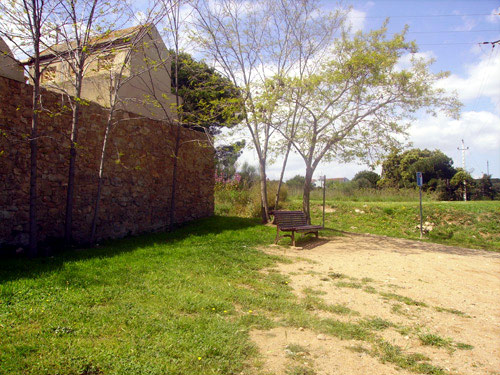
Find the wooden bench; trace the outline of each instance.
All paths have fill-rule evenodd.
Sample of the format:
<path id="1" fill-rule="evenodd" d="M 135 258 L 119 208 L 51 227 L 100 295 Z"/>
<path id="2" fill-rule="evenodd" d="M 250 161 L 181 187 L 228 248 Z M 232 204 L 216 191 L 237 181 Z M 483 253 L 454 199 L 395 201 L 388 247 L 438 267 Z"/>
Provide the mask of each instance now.
<path id="1" fill-rule="evenodd" d="M 324 227 L 316 225 L 311 225 L 307 224 L 307 219 L 305 214 L 301 211 L 284 211 L 276 210 L 271 212 L 274 217 L 273 224 L 277 224 L 277 233 L 275 241 L 275 245 L 281 237 L 290 237 L 292 241 L 292 245 L 295 246 L 295 232 L 309 234 L 315 234 L 318 239 L 318 231 Z M 291 234 L 285 234 L 280 236 L 280 232 L 291 232 Z"/>

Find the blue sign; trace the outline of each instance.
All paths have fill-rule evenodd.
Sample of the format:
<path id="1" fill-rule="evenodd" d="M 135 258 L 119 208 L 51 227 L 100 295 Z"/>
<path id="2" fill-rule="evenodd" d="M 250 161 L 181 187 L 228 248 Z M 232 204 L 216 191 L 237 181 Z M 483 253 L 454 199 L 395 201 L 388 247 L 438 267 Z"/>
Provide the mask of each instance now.
<path id="1" fill-rule="evenodd" d="M 416 174 L 417 186 L 422 187 L 423 185 L 423 173 L 421 172 L 416 172 Z"/>

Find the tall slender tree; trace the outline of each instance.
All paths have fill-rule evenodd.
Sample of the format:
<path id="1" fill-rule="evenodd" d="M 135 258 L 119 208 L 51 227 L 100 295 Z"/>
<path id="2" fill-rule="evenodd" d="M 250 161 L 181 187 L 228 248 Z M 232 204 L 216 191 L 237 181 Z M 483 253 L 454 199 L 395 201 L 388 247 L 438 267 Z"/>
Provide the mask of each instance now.
<path id="1" fill-rule="evenodd" d="M 250 135 L 259 163 L 261 194 L 262 218 L 264 222 L 268 220 L 269 210 L 267 202 L 266 169 L 272 144 L 273 128 L 268 120 L 277 108 L 272 101 L 261 101 L 259 97 L 270 97 L 275 87 L 266 84 L 266 80 L 272 77 L 280 77 L 296 69 L 305 71 L 302 63 L 315 55 L 314 50 L 321 44 L 311 43 L 311 35 L 317 36 L 317 29 L 327 26 L 323 31 L 324 44 L 329 39 L 338 26 L 340 17 L 338 13 L 332 14 L 322 13 L 319 8 L 319 2 L 312 0 L 297 1 L 287 0 L 258 0 L 251 2 L 243 0 L 220 0 L 216 1 L 200 0 L 194 5 L 196 16 L 194 38 L 223 74 L 239 87 L 242 94 L 243 108 L 242 121 Z M 314 22 L 314 18 L 318 20 L 328 19 L 329 23 Z"/>
<path id="2" fill-rule="evenodd" d="M 139 70 L 131 71 L 129 67 L 130 62 L 135 52 L 147 49 L 148 45 L 151 41 L 147 37 L 151 32 L 153 27 L 163 15 L 163 9 L 158 9 L 153 5 L 142 18 L 143 24 L 129 29 L 128 33 L 121 34 L 118 42 L 125 40 L 127 45 L 126 52 L 122 53 L 120 65 L 112 63 L 106 65 L 103 70 L 107 74 L 104 78 L 108 83 L 108 111 L 106 125 L 101 150 L 98 174 L 96 194 L 91 225 L 91 230 L 89 242 L 93 245 L 96 239 L 96 233 L 102 189 L 104 180 L 105 166 L 105 162 L 107 158 L 107 152 L 112 130 L 118 123 L 116 119 L 116 112 L 125 106 L 128 98 L 121 96 L 122 88 L 140 75 L 146 74 L 149 69 L 162 69 L 169 61 L 150 61 Z M 111 52 L 115 49 L 114 42 L 110 41 L 108 44 L 100 47 L 99 52 L 101 56 L 105 56 L 107 52 Z"/>
<path id="3" fill-rule="evenodd" d="M 38 150 L 39 118 L 42 109 L 41 103 L 40 79 L 44 69 L 40 63 L 40 54 L 47 44 L 47 26 L 49 18 L 57 5 L 57 1 L 47 0 L 14 0 L 0 3 L 0 36 L 9 42 L 14 48 L 14 54 L 29 57 L 29 67 L 26 71 L 33 86 L 31 130 L 29 139 L 30 153 L 30 178 L 29 201 L 29 256 L 36 256 L 38 252 L 37 209 L 38 200 L 37 193 L 38 185 L 37 172 Z M 17 65 L 19 62 L 12 60 L 13 65 Z"/>
<path id="4" fill-rule="evenodd" d="M 114 28 L 119 27 L 119 23 L 122 16 L 121 10 L 124 5 L 123 1 L 111 3 L 105 0 L 59 0 L 59 4 L 51 18 L 53 25 L 53 29 L 56 34 L 56 43 L 50 46 L 44 51 L 42 57 L 45 65 L 58 64 L 66 67 L 63 79 L 54 82 L 49 88 L 58 90 L 66 95 L 72 114 L 72 118 L 70 130 L 70 138 L 69 161 L 67 191 L 65 215 L 64 240 L 66 246 L 71 245 L 72 237 L 73 212 L 76 168 L 81 107 L 89 104 L 82 96 L 84 80 L 93 62 L 97 57 L 94 53 L 96 49 L 102 48 L 103 40 L 98 36 L 111 32 Z"/>

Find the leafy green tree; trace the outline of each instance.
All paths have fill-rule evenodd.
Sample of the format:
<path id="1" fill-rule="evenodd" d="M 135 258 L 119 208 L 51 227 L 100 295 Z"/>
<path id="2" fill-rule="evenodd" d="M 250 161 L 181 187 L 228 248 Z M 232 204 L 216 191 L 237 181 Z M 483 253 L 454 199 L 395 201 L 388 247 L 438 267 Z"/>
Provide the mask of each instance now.
<path id="1" fill-rule="evenodd" d="M 500 179 L 498 178 L 493 178 L 491 179 L 492 183 L 492 188 L 495 194 L 494 200 L 495 199 L 500 199 Z"/>
<path id="2" fill-rule="evenodd" d="M 398 135 L 406 134 L 413 113 L 424 108 L 433 115 L 436 109 L 457 117 L 460 104 L 454 96 L 450 96 L 442 89 L 436 87 L 435 82 L 448 74 L 443 72 L 434 74 L 429 69 L 433 61 L 415 57 L 411 59 L 410 67 L 403 69 L 397 63 L 404 54 L 416 50 L 415 44 L 405 40 L 406 31 L 387 37 L 387 29 L 384 25 L 381 29 L 365 33 L 359 32 L 352 36 L 345 31 L 328 52 L 329 59 L 304 77 L 288 76 L 284 82 L 283 89 L 279 96 L 280 108 L 294 108 L 296 103 L 304 110 L 292 139 L 278 124 L 276 128 L 282 136 L 291 141 L 295 150 L 303 159 L 306 167 L 303 200 L 303 211 L 310 217 L 310 194 L 313 174 L 320 162 L 333 160 L 348 161 L 358 159 L 370 162 L 402 144 Z"/>
<path id="3" fill-rule="evenodd" d="M 292 188 L 302 188 L 304 185 L 305 181 L 305 177 L 300 175 L 297 175 L 292 178 L 286 181 L 287 186 L 288 186 Z"/>
<path id="4" fill-rule="evenodd" d="M 237 172 L 240 174 L 241 178 L 241 183 L 244 187 L 249 188 L 255 184 L 258 180 L 259 178 L 258 174 L 257 169 L 255 166 L 251 165 L 247 162 L 244 162 L 241 166 L 239 171 Z"/>
<path id="5" fill-rule="evenodd" d="M 484 175 L 480 179 L 476 181 L 476 187 L 474 197 L 476 199 L 489 199 L 491 200 L 495 198 L 496 193 L 493 187 L 493 184 L 491 179 L 491 175 L 486 174 L 482 174 Z"/>
<path id="6" fill-rule="evenodd" d="M 456 172 L 452 159 L 439 150 L 432 151 L 425 149 L 412 149 L 400 153 L 397 151 L 392 151 L 382 163 L 382 178 L 379 183 L 379 186 L 397 187 L 400 188 L 404 187 L 408 188 L 416 186 L 416 172 L 423 172 L 424 180 L 424 189 L 435 190 L 444 186 L 440 181 L 445 181 L 451 179 Z"/>
<path id="7" fill-rule="evenodd" d="M 356 181 L 359 183 L 365 185 L 362 187 L 366 187 L 373 188 L 377 187 L 377 184 L 380 179 L 380 176 L 375 172 L 367 170 L 365 170 L 357 173 L 354 177 L 352 181 Z"/>
<path id="8" fill-rule="evenodd" d="M 458 168 L 457 171 L 450 181 L 450 184 L 454 190 L 455 194 L 454 198 L 457 200 L 461 200 L 465 194 L 467 200 L 471 200 L 470 199 L 475 188 L 475 182 L 471 175 L 466 171 L 465 172 L 462 168 Z"/>
<path id="9" fill-rule="evenodd" d="M 382 171 L 381 178 L 377 184 L 380 187 L 399 187 L 401 179 L 400 166 L 402 156 L 399 149 L 395 148 L 388 154 L 382 162 Z"/>
<path id="10" fill-rule="evenodd" d="M 236 164 L 237 160 L 241 154 L 245 145 L 245 141 L 241 140 L 229 145 L 224 145 L 216 147 L 215 153 L 216 163 L 216 168 L 218 175 L 222 175 L 226 179 L 230 179 L 235 175 L 236 171 Z"/>
<path id="11" fill-rule="evenodd" d="M 200 126 L 204 128 L 212 135 L 218 133 L 220 127 L 230 127 L 235 125 L 240 122 L 240 115 L 243 111 L 243 104 L 240 91 L 230 80 L 224 77 L 213 68 L 208 66 L 204 61 L 197 61 L 193 59 L 191 55 L 185 52 L 180 52 L 178 58 L 178 86 L 179 94 L 182 99 L 181 109 L 183 113 L 183 123 L 188 126 L 198 127 Z M 175 71 L 176 64 L 176 60 L 172 59 L 172 71 Z M 176 80 L 173 76 L 172 88 L 176 87 Z"/>

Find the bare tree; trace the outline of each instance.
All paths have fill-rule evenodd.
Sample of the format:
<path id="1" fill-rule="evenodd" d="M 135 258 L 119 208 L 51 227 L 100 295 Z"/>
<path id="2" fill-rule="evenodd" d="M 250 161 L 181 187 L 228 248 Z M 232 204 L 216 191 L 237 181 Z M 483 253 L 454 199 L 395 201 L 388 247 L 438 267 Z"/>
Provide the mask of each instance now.
<path id="1" fill-rule="evenodd" d="M 118 48 L 125 41 L 125 51 L 122 55 L 120 61 L 117 65 L 113 60 L 103 67 L 104 74 L 102 78 L 108 83 L 106 93 L 108 97 L 106 105 L 108 112 L 105 131 L 102 143 L 98 175 L 97 188 L 91 225 L 90 244 L 95 244 L 97 222 L 99 214 L 99 208 L 104 177 L 104 169 L 108 146 L 113 128 L 119 124 L 116 118 L 116 111 L 126 107 L 127 103 L 131 98 L 121 95 L 122 89 L 137 77 L 143 74 L 148 74 L 147 70 L 161 68 L 169 61 L 150 61 L 138 70 L 130 70 L 130 64 L 131 60 L 134 55 L 148 48 L 154 37 L 150 35 L 154 26 L 163 15 L 163 10 L 157 9 L 154 5 L 141 20 L 144 24 L 128 29 L 127 33 L 121 33 L 119 38 L 110 41 L 99 49 L 99 55 L 104 56 Z"/>
<path id="2" fill-rule="evenodd" d="M 45 35 L 48 19 L 54 10 L 55 2 L 51 0 L 20 0 L 0 3 L 0 36 L 11 43 L 15 48 L 17 53 L 30 58 L 29 62 L 32 68 L 26 70 L 33 85 L 31 130 L 29 139 L 30 149 L 30 179 L 29 202 L 29 256 L 36 256 L 38 252 L 37 211 L 37 166 L 39 118 L 41 111 L 40 79 L 44 68 L 40 65 L 40 53 L 47 41 Z M 15 66 L 17 61 L 12 61 Z"/>
<path id="3" fill-rule="evenodd" d="M 66 247 L 72 243 L 72 230 L 75 178 L 78 138 L 78 131 L 80 123 L 80 112 L 82 106 L 87 105 L 87 101 L 81 96 L 85 77 L 93 62 L 98 57 L 93 53 L 102 47 L 103 42 L 107 43 L 99 35 L 108 35 L 117 25 L 121 16 L 120 10 L 123 4 L 122 2 L 111 3 L 104 0 L 59 0 L 59 5 L 51 18 L 53 22 L 53 29 L 56 34 L 56 43 L 45 50 L 42 55 L 42 61 L 49 69 L 51 65 L 57 64 L 60 68 L 58 73 L 64 76 L 48 86 L 66 94 L 72 113 L 72 118 L 70 134 L 70 153 L 68 173 L 68 180 L 65 217 L 64 240 Z"/>
<path id="4" fill-rule="evenodd" d="M 261 191 L 262 218 L 265 223 L 269 216 L 267 199 L 266 170 L 268 159 L 272 144 L 273 128 L 269 120 L 277 108 L 273 100 L 267 100 L 276 88 L 265 83 L 269 78 L 283 76 L 294 70 L 305 72 L 310 59 L 332 38 L 332 34 L 338 27 L 340 17 L 338 13 L 322 16 L 319 10 L 319 2 L 312 0 L 296 1 L 282 0 L 278 1 L 260 0 L 251 2 L 240 0 L 220 0 L 215 2 L 200 0 L 195 6 L 197 17 L 195 39 L 203 49 L 214 61 L 217 67 L 241 89 L 244 105 L 243 121 L 251 136 L 259 162 Z M 317 24 L 313 21 L 315 17 L 328 18 L 329 24 L 323 23 Z M 327 26 L 319 35 L 316 25 Z"/>

